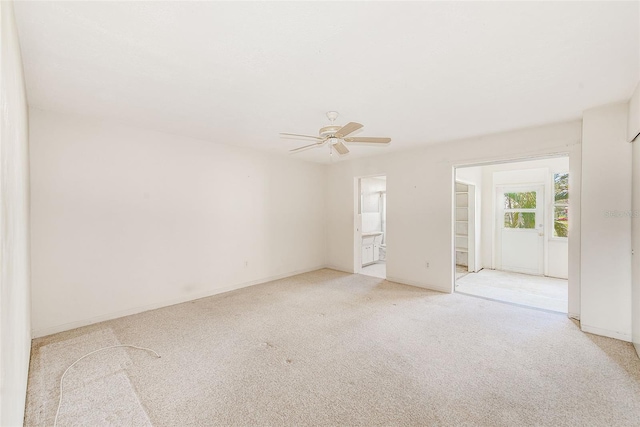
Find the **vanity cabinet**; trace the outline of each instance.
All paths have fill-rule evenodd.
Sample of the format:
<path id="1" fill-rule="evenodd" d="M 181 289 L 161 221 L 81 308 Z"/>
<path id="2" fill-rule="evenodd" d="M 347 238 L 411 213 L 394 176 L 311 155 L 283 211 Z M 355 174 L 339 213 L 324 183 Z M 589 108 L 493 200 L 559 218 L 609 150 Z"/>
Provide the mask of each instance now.
<path id="1" fill-rule="evenodd" d="M 374 245 L 372 244 L 362 245 L 362 264 L 364 265 L 369 264 L 374 262 Z"/>
<path id="2" fill-rule="evenodd" d="M 362 256 L 361 260 L 363 266 L 376 262 L 380 259 L 380 240 L 382 233 L 380 232 L 375 232 L 371 233 L 367 233 L 363 234 L 362 245 Z"/>

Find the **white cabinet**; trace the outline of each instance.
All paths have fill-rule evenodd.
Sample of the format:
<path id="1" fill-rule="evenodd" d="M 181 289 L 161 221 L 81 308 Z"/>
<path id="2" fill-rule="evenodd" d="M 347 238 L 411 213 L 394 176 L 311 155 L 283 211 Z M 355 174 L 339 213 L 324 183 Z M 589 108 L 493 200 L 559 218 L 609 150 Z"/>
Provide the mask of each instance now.
<path id="1" fill-rule="evenodd" d="M 362 256 L 361 261 L 363 266 L 376 262 L 380 259 L 380 248 L 383 232 L 376 232 L 362 233 Z"/>
<path id="2" fill-rule="evenodd" d="M 373 244 L 369 244 L 367 245 L 363 245 L 362 248 L 362 263 L 363 265 L 373 263 L 374 261 L 374 246 Z"/>
<path id="3" fill-rule="evenodd" d="M 367 244 L 362 246 L 362 266 L 376 262 L 380 259 L 380 244 L 376 243 L 374 244 Z"/>

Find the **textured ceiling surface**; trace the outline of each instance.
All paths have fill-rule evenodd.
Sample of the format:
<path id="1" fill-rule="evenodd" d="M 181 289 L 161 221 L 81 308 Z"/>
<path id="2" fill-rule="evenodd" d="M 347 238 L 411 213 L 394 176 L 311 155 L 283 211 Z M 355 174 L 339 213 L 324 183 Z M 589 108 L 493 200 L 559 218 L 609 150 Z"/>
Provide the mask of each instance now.
<path id="1" fill-rule="evenodd" d="M 356 121 L 365 125 L 357 136 L 387 136 L 394 139 L 389 147 L 352 146 L 347 159 L 409 148 L 431 143 L 578 118 L 584 109 L 629 98 L 640 76 L 639 2 L 481 2 L 256 2 L 51 2 L 19 2 L 15 6 L 26 76 L 29 105 L 34 107 L 93 116 L 166 132 L 282 153 L 306 142 L 280 138 L 278 132 L 315 134 L 327 122 L 325 111 L 340 111 L 338 122 Z M 301 159 L 322 162 L 330 160 L 327 147 L 294 154 Z"/>

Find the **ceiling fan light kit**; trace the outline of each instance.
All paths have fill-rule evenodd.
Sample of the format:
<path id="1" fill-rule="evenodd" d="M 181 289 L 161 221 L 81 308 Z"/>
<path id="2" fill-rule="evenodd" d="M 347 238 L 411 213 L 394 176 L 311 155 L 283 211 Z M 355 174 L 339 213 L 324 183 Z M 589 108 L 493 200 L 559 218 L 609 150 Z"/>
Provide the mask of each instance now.
<path id="1" fill-rule="evenodd" d="M 354 122 L 350 122 L 343 126 L 334 123 L 338 116 L 338 112 L 330 111 L 325 114 L 331 123 L 319 129 L 318 136 L 288 133 L 280 133 L 281 136 L 289 137 L 310 139 L 314 139 L 318 142 L 289 150 L 291 153 L 295 153 L 316 147 L 324 146 L 328 141 L 330 149 L 330 153 L 335 150 L 339 155 L 345 155 L 349 153 L 349 150 L 345 144 L 350 142 L 370 144 L 388 144 L 392 140 L 389 138 L 373 137 L 347 137 L 352 133 L 362 128 L 362 124 Z"/>

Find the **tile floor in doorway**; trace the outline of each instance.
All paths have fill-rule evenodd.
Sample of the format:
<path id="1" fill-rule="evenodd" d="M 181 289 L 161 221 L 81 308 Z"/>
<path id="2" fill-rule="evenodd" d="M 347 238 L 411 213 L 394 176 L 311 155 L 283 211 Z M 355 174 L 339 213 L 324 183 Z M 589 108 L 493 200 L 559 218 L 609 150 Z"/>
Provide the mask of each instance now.
<path id="1" fill-rule="evenodd" d="M 568 280 L 539 276 L 535 276 L 496 270 L 484 269 L 477 273 L 470 273 L 456 280 L 455 292 L 537 308 L 566 313 L 568 306 Z"/>
<path id="2" fill-rule="evenodd" d="M 456 280 L 460 279 L 460 278 L 465 276 L 465 275 L 469 274 L 467 266 L 457 265 L 456 264 L 455 276 Z"/>
<path id="3" fill-rule="evenodd" d="M 360 274 L 386 279 L 386 263 L 379 261 L 375 263 L 362 268 Z"/>

